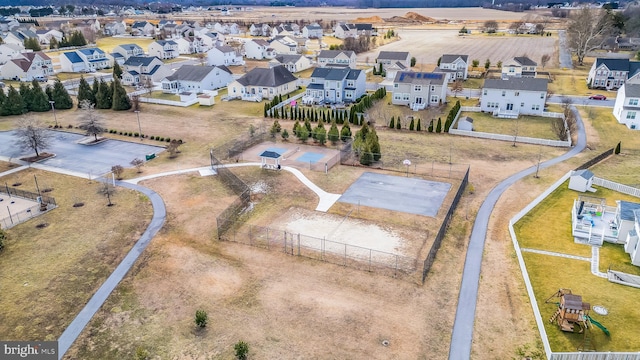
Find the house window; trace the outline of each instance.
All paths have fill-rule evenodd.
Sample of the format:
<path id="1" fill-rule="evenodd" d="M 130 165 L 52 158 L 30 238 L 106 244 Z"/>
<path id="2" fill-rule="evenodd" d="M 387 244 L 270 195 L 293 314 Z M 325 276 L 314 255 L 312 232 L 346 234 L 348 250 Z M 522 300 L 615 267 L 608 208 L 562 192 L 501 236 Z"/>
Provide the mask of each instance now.
<path id="1" fill-rule="evenodd" d="M 506 93 L 506 91 L 502 91 L 502 96 L 505 97 Z"/>
<path id="2" fill-rule="evenodd" d="M 519 92 L 517 90 L 515 93 L 515 96 L 519 96 Z"/>
<path id="3" fill-rule="evenodd" d="M 394 100 L 401 100 L 401 95 L 399 93 L 395 93 L 394 96 Z"/>
<path id="4" fill-rule="evenodd" d="M 626 119 L 635 119 L 636 117 L 636 113 L 635 111 L 631 111 L 627 113 Z"/>
<path id="5" fill-rule="evenodd" d="M 486 97 L 487 93 L 487 90 L 485 90 L 487 89 L 483 90 L 483 95 L 485 95 Z"/>
<path id="6" fill-rule="evenodd" d="M 329 91 L 326 91 L 326 95 L 324 96 L 329 97 L 330 94 Z"/>
<path id="7" fill-rule="evenodd" d="M 532 105 L 532 110 L 536 110 L 536 111 L 540 109 L 540 106 L 538 105 Z"/>
<path id="8" fill-rule="evenodd" d="M 414 87 L 414 91 L 417 92 L 423 91 L 422 90 L 422 86 L 420 85 L 415 85 Z"/>
<path id="9" fill-rule="evenodd" d="M 523 101 L 520 106 L 522 109 L 525 105 L 525 104 Z"/>
<path id="10" fill-rule="evenodd" d="M 540 99 L 544 99 L 545 95 L 545 93 L 541 93 L 540 98 Z"/>
<path id="11" fill-rule="evenodd" d="M 629 105 L 638 105 L 638 99 L 629 99 Z"/>
<path id="12" fill-rule="evenodd" d="M 509 73 L 515 73 L 515 68 L 514 67 L 510 67 L 509 69 Z"/>
<path id="13" fill-rule="evenodd" d="M 438 102 L 438 96 L 436 95 L 432 95 L 431 98 L 431 102 L 434 103 Z"/>
<path id="14" fill-rule="evenodd" d="M 431 91 L 435 91 L 435 86 L 432 85 L 431 87 Z"/>
<path id="15" fill-rule="evenodd" d="M 406 101 L 410 100 L 410 95 L 406 93 L 401 95 L 403 95 L 403 98 L 402 99 Z"/>
<path id="16" fill-rule="evenodd" d="M 398 82 L 397 84 L 396 82 L 394 85 L 394 88 L 398 88 L 399 86 Z"/>

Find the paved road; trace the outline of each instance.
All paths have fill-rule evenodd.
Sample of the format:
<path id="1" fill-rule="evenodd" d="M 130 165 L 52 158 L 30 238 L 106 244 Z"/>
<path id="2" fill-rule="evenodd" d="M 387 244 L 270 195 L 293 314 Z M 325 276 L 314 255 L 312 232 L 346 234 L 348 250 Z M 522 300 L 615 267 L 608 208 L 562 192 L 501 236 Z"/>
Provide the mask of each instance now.
<path id="1" fill-rule="evenodd" d="M 566 34 L 566 30 L 558 30 L 559 38 L 559 66 L 562 70 L 562 68 L 573 69 L 571 52 L 568 47 L 567 37 Z"/>
<path id="2" fill-rule="evenodd" d="M 162 199 L 157 193 L 147 188 L 137 185 L 124 182 L 116 182 L 117 185 L 127 188 L 136 190 L 148 196 L 151 201 L 154 212 L 153 217 L 147 229 L 122 261 L 92 297 L 82 310 L 78 314 L 62 334 L 58 340 L 59 359 L 61 359 L 111 293 L 129 271 L 138 258 L 146 248 L 151 240 L 162 227 L 166 218 L 166 209 Z"/>
<path id="3" fill-rule="evenodd" d="M 483 252 L 489 220 L 496 203 L 501 195 L 513 184 L 524 177 L 535 173 L 537 167 L 533 166 L 511 176 L 492 189 L 479 209 L 472 231 L 464 267 L 458 303 L 450 345 L 449 360 L 470 360 L 477 299 Z M 576 116 L 578 129 L 578 142 L 571 150 L 560 156 L 542 163 L 539 168 L 546 168 L 568 159 L 580 153 L 586 147 L 586 134 L 582 120 L 577 110 L 572 106 L 572 110 Z"/>

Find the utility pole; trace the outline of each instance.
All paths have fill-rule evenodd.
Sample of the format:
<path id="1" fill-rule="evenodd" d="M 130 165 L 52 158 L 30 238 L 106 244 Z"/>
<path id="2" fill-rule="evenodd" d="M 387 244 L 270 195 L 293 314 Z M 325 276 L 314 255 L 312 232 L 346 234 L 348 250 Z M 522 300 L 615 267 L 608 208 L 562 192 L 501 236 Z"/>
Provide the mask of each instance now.
<path id="1" fill-rule="evenodd" d="M 135 110 L 134 112 L 136 113 L 138 125 L 139 127 L 139 133 L 140 141 L 144 141 L 143 140 L 140 121 L 139 116 L 139 110 Z"/>
<path id="2" fill-rule="evenodd" d="M 49 102 L 51 106 L 51 108 L 53 112 L 55 124 L 55 128 L 59 127 L 58 126 L 56 114 L 54 105 L 55 101 L 50 100 Z"/>

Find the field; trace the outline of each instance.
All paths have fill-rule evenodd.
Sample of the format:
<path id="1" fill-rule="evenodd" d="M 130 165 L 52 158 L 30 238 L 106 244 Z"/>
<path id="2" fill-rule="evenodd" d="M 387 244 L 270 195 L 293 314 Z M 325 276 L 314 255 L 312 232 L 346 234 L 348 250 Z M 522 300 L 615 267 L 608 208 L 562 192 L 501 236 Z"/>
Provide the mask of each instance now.
<path id="1" fill-rule="evenodd" d="M 491 114 L 478 112 L 462 112 L 460 117 L 465 116 L 471 117 L 473 120 L 474 131 L 500 134 L 513 135 L 517 134 L 517 136 L 557 140 L 558 138 L 552 129 L 551 122 L 556 119 L 546 117 L 534 116 L 525 116 L 521 115 L 518 119 L 506 119 L 493 117 Z"/>

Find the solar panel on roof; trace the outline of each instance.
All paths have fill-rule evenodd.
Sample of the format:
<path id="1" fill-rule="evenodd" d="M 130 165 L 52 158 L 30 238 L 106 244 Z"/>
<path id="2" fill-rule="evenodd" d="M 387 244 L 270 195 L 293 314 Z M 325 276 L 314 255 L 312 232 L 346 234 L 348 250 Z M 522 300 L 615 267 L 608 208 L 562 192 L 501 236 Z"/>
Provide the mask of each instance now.
<path id="1" fill-rule="evenodd" d="M 402 72 L 399 80 L 402 81 L 403 81 L 405 74 L 403 73 Z"/>
<path id="2" fill-rule="evenodd" d="M 419 73 L 417 75 L 418 80 L 420 77 L 421 79 L 421 75 L 423 74 Z"/>
<path id="3" fill-rule="evenodd" d="M 441 77 L 441 75 L 439 74 L 429 73 L 425 73 L 424 76 L 424 78 L 433 79 L 437 79 Z"/>

